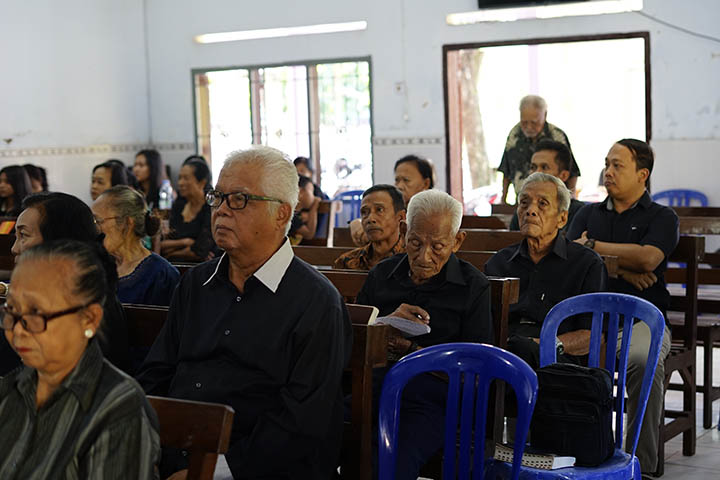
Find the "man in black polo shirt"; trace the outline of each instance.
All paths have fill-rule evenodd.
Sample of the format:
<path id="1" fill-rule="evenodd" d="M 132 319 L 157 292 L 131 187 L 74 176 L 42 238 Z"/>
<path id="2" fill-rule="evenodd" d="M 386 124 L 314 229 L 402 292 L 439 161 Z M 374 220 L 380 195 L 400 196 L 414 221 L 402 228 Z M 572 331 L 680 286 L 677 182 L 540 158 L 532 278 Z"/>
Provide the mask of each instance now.
<path id="1" fill-rule="evenodd" d="M 653 202 L 646 188 L 654 163 L 654 154 L 645 142 L 633 139 L 623 139 L 614 144 L 608 153 L 605 162 L 604 184 L 609 196 L 602 202 L 585 206 L 578 213 L 568 231 L 567 237 L 599 253 L 619 257 L 619 278 L 608 280 L 608 290 L 638 296 L 651 302 L 665 315 L 670 302 L 664 278 L 668 257 L 677 245 L 679 237 L 679 219 L 672 209 Z M 642 473 L 656 471 L 659 427 L 661 421 L 664 391 L 664 361 L 670 349 L 670 331 L 666 326 L 659 358 L 642 426 L 636 454 L 640 462 Z M 631 438 L 635 429 L 635 414 L 651 336 L 645 323 L 637 323 L 633 329 L 628 366 L 628 421 L 627 438 Z"/>
<path id="2" fill-rule="evenodd" d="M 398 316 L 416 322 L 429 324 L 431 332 L 408 339 L 393 328 L 389 340 L 389 349 L 394 359 L 428 346 L 451 342 L 470 342 L 493 343 L 493 332 L 490 311 L 490 292 L 488 279 L 473 266 L 455 256 L 465 237 L 465 232 L 459 231 L 463 210 L 461 204 L 446 193 L 436 190 L 427 190 L 413 196 L 408 205 L 407 213 L 406 254 L 397 255 L 381 262 L 372 269 L 357 299 L 357 303 L 376 306 L 382 316 Z M 395 478 L 415 480 L 421 467 L 442 447 L 447 383 L 432 375 L 421 375 L 412 379 L 404 390 L 400 416 L 397 464 Z"/>
<path id="3" fill-rule="evenodd" d="M 292 164 L 279 151 L 264 146 L 234 153 L 223 165 L 215 190 L 208 192 L 207 199 L 212 209 L 212 233 L 217 245 L 226 252 L 221 257 L 197 266 L 183 276 L 173 296 L 167 320 L 140 370 L 138 380 L 148 394 L 227 404 L 235 409 L 229 448 L 225 457 L 234 478 L 311 479 L 332 477 L 338 461 L 342 430 L 342 408 L 341 377 L 351 352 L 352 332 L 347 309 L 336 288 L 313 268 L 295 257 L 286 235 L 298 195 L 298 176 Z M 187 466 L 187 456 L 163 451 L 162 478 Z"/>
<path id="4" fill-rule="evenodd" d="M 522 242 L 499 251 L 485 264 L 485 274 L 495 276 L 520 278 L 519 302 L 510 306 L 508 349 L 522 358 L 534 369 L 539 368 L 539 338 L 544 318 L 552 307 L 564 299 L 581 294 L 604 291 L 608 274 L 601 258 L 597 253 L 568 240 L 560 232 L 567 222 L 570 194 L 561 179 L 549 174 L 537 172 L 528 177 L 518 195 L 518 213 L 521 232 L 525 238 Z M 578 357 L 589 354 L 591 319 L 585 316 L 579 316 L 562 323 L 558 331 L 557 346 L 563 352 L 557 360 L 578 363 Z"/>
<path id="5" fill-rule="evenodd" d="M 536 151 L 531 158 L 531 172 L 538 172 L 548 174 L 558 178 L 566 183 L 570 176 L 570 170 L 572 162 L 572 155 L 568 147 L 561 142 L 545 139 L 538 142 Z M 568 217 L 565 226 L 561 227 L 561 231 L 565 231 L 572 221 L 575 214 L 584 204 L 584 203 L 571 197 L 568 212 Z M 508 229 L 516 231 L 520 230 L 518 215 L 517 210 L 513 215 Z"/>

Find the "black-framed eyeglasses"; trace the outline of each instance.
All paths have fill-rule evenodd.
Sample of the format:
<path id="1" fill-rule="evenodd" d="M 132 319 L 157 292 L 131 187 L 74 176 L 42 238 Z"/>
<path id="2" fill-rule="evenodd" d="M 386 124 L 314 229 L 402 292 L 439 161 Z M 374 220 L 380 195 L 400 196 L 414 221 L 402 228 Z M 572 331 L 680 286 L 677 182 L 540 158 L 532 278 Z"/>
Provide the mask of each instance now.
<path id="1" fill-rule="evenodd" d="M 276 198 L 239 192 L 224 193 L 218 190 L 210 190 L 206 195 L 206 203 L 213 208 L 219 208 L 224 201 L 227 201 L 228 208 L 235 210 L 240 210 L 245 208 L 249 200 L 266 201 L 284 203 L 284 201 Z"/>
<path id="2" fill-rule="evenodd" d="M 97 302 L 97 299 L 82 305 L 66 309 L 61 311 L 48 314 L 41 313 L 23 314 L 11 311 L 7 304 L 0 305 L 0 315 L 2 318 L 2 328 L 5 330 L 12 330 L 15 326 L 17 322 L 20 322 L 25 330 L 32 333 L 41 333 L 45 331 L 47 327 L 47 322 L 60 317 L 78 312 L 86 308 L 90 305 Z"/>

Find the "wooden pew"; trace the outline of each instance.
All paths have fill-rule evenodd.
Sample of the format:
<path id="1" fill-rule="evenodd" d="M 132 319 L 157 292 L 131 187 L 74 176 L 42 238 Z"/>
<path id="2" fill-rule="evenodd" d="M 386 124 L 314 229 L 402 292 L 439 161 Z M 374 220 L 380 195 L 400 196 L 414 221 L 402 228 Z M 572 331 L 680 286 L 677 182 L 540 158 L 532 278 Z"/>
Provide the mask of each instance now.
<path id="1" fill-rule="evenodd" d="M 694 217 L 720 217 L 720 207 L 684 207 L 674 206 L 670 208 L 672 208 L 676 213 L 679 217 L 685 216 Z"/>
<path id="2" fill-rule="evenodd" d="M 504 230 L 508 228 L 508 226 L 503 220 L 498 217 L 492 216 L 463 215 L 461 223 L 461 228 L 465 229 L 470 228 L 474 229 L 478 228 L 483 229 L 500 229 Z"/>
<path id="3" fill-rule="evenodd" d="M 148 400 L 157 413 L 160 426 L 160 437 L 161 445 L 180 449 L 188 452 L 188 480 L 212 480 L 217 462 L 218 454 L 223 454 L 228 450 L 232 427 L 234 411 L 231 407 L 221 404 L 148 396 Z"/>
<path id="4" fill-rule="evenodd" d="M 333 231 L 333 247 L 350 247 L 355 248 L 356 246 L 353 241 L 351 236 L 349 227 L 338 227 L 336 226 Z"/>
<path id="5" fill-rule="evenodd" d="M 353 249 L 355 247 L 331 247 L 309 246 L 300 245 L 293 247 L 294 254 L 299 258 L 312 265 L 317 266 L 332 266 L 335 260 L 341 255 Z"/>
<path id="6" fill-rule="evenodd" d="M 521 233 L 517 231 L 502 230 L 496 229 L 463 229 L 466 233 L 466 237 L 460 249 L 467 251 L 498 251 L 510 245 L 520 242 L 523 238 Z"/>
<path id="7" fill-rule="evenodd" d="M 388 327 L 384 325 L 367 325 L 373 307 L 349 304 L 348 309 L 352 323 L 353 335 L 353 343 L 350 363 L 348 369 L 351 379 L 351 422 L 346 431 L 343 441 L 347 446 L 347 451 L 352 453 L 348 459 L 352 475 L 348 473 L 349 478 L 371 479 L 372 431 L 372 369 L 387 365 L 387 335 Z M 168 308 L 143 305 L 124 304 L 124 308 L 129 329 L 131 347 L 150 347 L 160 331 L 167 317 Z"/>
<path id="8" fill-rule="evenodd" d="M 491 204 L 491 213 L 494 215 L 508 215 L 512 216 L 515 212 L 517 207 L 516 205 L 498 204 Z"/>
<path id="9" fill-rule="evenodd" d="M 702 216 L 679 216 L 679 226 L 681 234 L 692 234 L 696 235 L 703 234 L 720 235 L 720 217 Z"/>
<path id="10" fill-rule="evenodd" d="M 682 294 L 671 295 L 669 312 L 680 312 L 683 317 L 681 335 L 674 338 L 672 348 L 665 362 L 665 373 L 664 386 L 667 391 L 672 373 L 677 371 L 682 379 L 683 405 L 681 410 L 669 410 L 664 407 L 664 417 L 673 419 L 668 423 L 663 422 L 660 427 L 660 440 L 658 444 L 658 465 L 656 474 L 660 475 L 664 474 L 664 443 L 678 435 L 683 434 L 683 456 L 695 455 L 696 439 L 696 357 L 698 299 L 698 267 L 704 256 L 705 241 L 704 237 L 682 235 L 674 252 L 669 256 L 669 261 L 685 263 L 686 267 L 668 268 L 665 277 L 667 283 L 679 283 L 687 285 Z"/>

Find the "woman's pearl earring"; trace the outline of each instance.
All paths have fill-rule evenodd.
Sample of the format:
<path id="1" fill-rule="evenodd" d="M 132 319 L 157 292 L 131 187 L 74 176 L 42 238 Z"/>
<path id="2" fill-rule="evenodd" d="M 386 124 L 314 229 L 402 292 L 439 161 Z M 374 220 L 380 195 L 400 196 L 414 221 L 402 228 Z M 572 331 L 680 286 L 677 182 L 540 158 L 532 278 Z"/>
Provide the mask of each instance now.
<path id="1" fill-rule="evenodd" d="M 89 328 L 84 331 L 84 334 L 87 339 L 88 337 L 88 339 L 93 337 L 94 333 L 92 329 Z"/>

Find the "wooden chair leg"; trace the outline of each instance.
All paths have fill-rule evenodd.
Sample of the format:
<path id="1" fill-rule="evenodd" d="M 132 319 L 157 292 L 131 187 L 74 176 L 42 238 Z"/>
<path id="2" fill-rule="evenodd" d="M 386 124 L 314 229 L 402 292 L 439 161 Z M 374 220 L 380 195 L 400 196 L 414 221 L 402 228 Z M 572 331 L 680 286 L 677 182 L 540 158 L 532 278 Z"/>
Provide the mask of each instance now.
<path id="1" fill-rule="evenodd" d="M 713 379 L 713 344 L 711 332 L 711 328 L 698 329 L 699 337 L 703 344 L 703 364 L 704 368 L 703 373 L 703 428 L 708 429 L 712 427 Z"/>
<path id="2" fill-rule="evenodd" d="M 696 448 L 696 372 L 696 366 L 688 366 L 680 372 L 685 374 L 686 387 L 683 392 L 683 410 L 690 413 L 690 418 L 692 421 L 689 429 L 683 432 L 683 447 L 682 451 L 684 456 L 691 456 L 695 454 Z"/>

